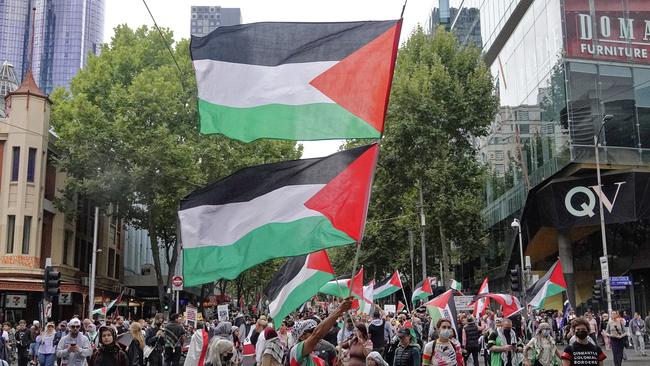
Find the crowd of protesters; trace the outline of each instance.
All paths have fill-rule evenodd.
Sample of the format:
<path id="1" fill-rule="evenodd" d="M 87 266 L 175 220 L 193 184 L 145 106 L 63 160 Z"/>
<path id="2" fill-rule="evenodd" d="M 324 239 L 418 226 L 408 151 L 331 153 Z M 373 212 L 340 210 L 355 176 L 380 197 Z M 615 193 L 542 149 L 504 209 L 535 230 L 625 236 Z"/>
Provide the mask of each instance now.
<path id="1" fill-rule="evenodd" d="M 589 312 L 578 318 L 575 313 L 543 312 L 528 314 L 526 323 L 519 314 L 508 318 L 490 310 L 478 318 L 462 311 L 456 319 L 438 319 L 433 323 L 425 308 L 419 308 L 410 313 L 387 314 L 377 306 L 371 315 L 350 313 L 351 300 L 346 299 L 333 309 L 295 314 L 275 326 L 272 319 L 262 315 L 256 318 L 242 314 L 232 314 L 233 321 L 215 321 L 196 324 L 196 328 L 186 325 L 178 314 L 171 314 L 167 319 L 160 313 L 150 320 L 128 321 L 120 317 L 110 321 L 93 321 L 76 317 L 58 324 L 20 321 L 15 326 L 5 322 L 0 338 L 0 366 L 222 366 L 273 366 L 288 365 L 359 366 L 366 365 L 418 366 L 423 365 L 446 366 L 483 365 L 490 366 L 543 366 L 602 365 L 605 355 L 600 346 L 612 351 L 614 366 L 620 366 L 626 356 L 626 348 L 633 347 L 639 355 L 645 356 L 645 339 L 650 328 L 650 315 L 644 319 L 637 312 L 633 317 L 614 311 L 611 316 Z"/>

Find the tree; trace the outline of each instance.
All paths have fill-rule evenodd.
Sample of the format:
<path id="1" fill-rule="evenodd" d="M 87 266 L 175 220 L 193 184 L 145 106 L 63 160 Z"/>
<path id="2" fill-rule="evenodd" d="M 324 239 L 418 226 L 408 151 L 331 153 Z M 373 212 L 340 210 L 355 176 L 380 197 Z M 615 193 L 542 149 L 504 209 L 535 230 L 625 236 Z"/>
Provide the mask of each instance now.
<path id="1" fill-rule="evenodd" d="M 173 34 L 168 30 L 163 30 L 163 35 L 146 27 L 133 30 L 126 26 L 118 26 L 110 44 L 103 46 L 99 56 L 90 56 L 87 67 L 79 72 L 70 85 L 70 90 L 57 89 L 53 94 L 52 124 L 59 137 L 56 143 L 60 153 L 57 165 L 69 175 L 62 198 L 58 203 L 62 209 L 74 213 L 71 203 L 77 195 L 87 196 L 102 208 L 111 205 L 119 208 L 119 216 L 135 226 L 149 231 L 160 299 L 174 272 L 179 252 L 177 236 L 177 210 L 180 199 L 194 189 L 243 167 L 268 162 L 298 158 L 303 148 L 291 142 L 263 141 L 245 144 L 215 135 L 201 135 L 198 131 L 198 121 L 196 88 L 187 39 L 173 44 Z M 167 278 L 163 278 L 160 251 L 170 270 Z M 168 47 L 172 50 L 179 69 L 171 56 Z"/>
<path id="2" fill-rule="evenodd" d="M 433 267 L 433 257 L 442 258 L 447 281 L 449 277 L 450 243 L 454 243 L 464 258 L 471 258 L 481 252 L 484 244 L 481 215 L 483 184 L 488 176 L 485 170 L 477 161 L 473 138 L 486 135 L 497 110 L 498 103 L 494 91 L 493 79 L 476 48 L 461 48 L 452 34 L 440 29 L 433 38 L 419 27 L 399 50 L 384 135 L 382 142 L 360 263 L 374 267 L 381 277 L 397 268 L 410 268 L 407 230 L 419 233 L 418 201 L 418 185 L 423 187 L 426 219 L 427 265 Z M 337 249 L 332 256 L 337 268 L 346 271 L 350 269 L 354 247 Z M 420 269 L 415 269 L 415 283 L 419 281 Z M 416 238 L 416 258 L 420 247 Z M 352 140 L 349 145 L 363 143 Z"/>

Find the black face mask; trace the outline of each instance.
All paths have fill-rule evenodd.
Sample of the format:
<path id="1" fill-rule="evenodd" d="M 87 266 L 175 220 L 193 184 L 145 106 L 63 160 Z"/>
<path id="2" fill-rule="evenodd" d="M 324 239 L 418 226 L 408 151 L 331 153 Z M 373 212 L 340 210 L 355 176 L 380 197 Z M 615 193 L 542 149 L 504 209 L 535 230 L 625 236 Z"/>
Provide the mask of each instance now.
<path id="1" fill-rule="evenodd" d="M 513 328 L 503 328 L 503 332 L 505 333 L 509 333 L 512 329 Z"/>
<path id="2" fill-rule="evenodd" d="M 584 330 L 578 330 L 580 331 L 576 331 L 576 335 L 579 339 L 584 340 L 588 335 L 588 331 Z"/>

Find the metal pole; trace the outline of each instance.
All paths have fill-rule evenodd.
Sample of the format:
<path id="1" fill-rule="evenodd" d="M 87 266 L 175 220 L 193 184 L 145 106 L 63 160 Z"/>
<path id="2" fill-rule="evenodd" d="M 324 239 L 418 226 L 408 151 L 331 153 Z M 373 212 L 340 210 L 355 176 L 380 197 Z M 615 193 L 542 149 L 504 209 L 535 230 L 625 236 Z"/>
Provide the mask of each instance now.
<path id="1" fill-rule="evenodd" d="M 408 232 L 408 236 L 410 248 L 410 253 L 411 273 L 411 290 L 413 290 L 415 285 L 414 278 L 414 238 L 413 233 L 410 229 Z"/>
<path id="2" fill-rule="evenodd" d="M 527 285 L 524 273 L 525 269 L 524 263 L 523 244 L 521 226 L 521 222 L 519 222 L 518 229 L 519 249 L 520 253 L 521 271 L 521 294 L 523 310 L 524 329 L 523 334 L 525 339 L 527 339 L 528 321 L 528 306 L 526 296 Z"/>
<path id="3" fill-rule="evenodd" d="M 176 313 L 179 314 L 179 303 L 180 295 L 180 291 L 175 291 L 176 295 Z"/>
<path id="4" fill-rule="evenodd" d="M 600 167 L 598 143 L 600 132 L 605 122 L 604 118 L 597 135 L 594 135 L 594 142 L 597 177 L 597 184 L 599 188 L 599 211 L 601 235 L 601 239 L 603 248 L 603 257 L 605 257 L 607 261 L 607 267 L 609 267 L 608 262 L 608 257 L 606 236 L 604 216 L 602 196 L 604 193 L 602 188 Z M 611 288 L 609 273 L 607 277 L 602 279 L 606 282 L 606 294 L 608 314 L 611 316 L 612 311 Z"/>
<path id="5" fill-rule="evenodd" d="M 97 205 L 95 208 L 94 231 L 93 238 L 93 242 L 92 257 L 90 274 L 89 279 L 89 299 L 88 303 L 89 319 L 92 319 L 92 313 L 94 309 L 95 287 L 96 265 L 97 256 L 98 236 L 99 207 Z"/>
<path id="6" fill-rule="evenodd" d="M 422 273 L 423 281 L 426 281 L 427 276 L 426 267 L 426 249 L 425 232 L 425 228 L 426 224 L 424 212 L 423 193 L 421 182 L 419 182 L 419 197 L 420 215 L 421 237 L 422 264 Z"/>

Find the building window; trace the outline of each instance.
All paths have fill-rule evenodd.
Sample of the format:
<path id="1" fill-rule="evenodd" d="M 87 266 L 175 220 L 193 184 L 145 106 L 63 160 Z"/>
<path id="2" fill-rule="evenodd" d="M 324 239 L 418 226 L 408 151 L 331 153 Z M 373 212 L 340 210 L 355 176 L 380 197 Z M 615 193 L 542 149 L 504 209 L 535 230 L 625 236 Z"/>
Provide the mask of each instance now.
<path id="1" fill-rule="evenodd" d="M 527 111 L 517 111 L 516 114 L 516 120 L 521 121 L 528 121 L 529 119 L 529 112 Z"/>
<path id="2" fill-rule="evenodd" d="M 20 147 L 14 146 L 12 150 L 13 150 L 12 163 L 12 171 L 11 180 L 12 182 L 17 181 L 18 181 L 19 173 L 20 151 Z"/>
<path id="3" fill-rule="evenodd" d="M 118 254 L 116 254 L 115 259 L 115 267 L 114 278 L 119 278 L 120 268 L 120 255 Z"/>
<path id="4" fill-rule="evenodd" d="M 502 151 L 497 151 L 496 150 L 495 155 L 496 160 L 503 160 L 504 158 L 504 152 Z"/>
<path id="5" fill-rule="evenodd" d="M 111 278 L 114 278 L 115 268 L 115 250 L 113 249 L 109 249 L 108 261 L 107 272 L 107 276 Z"/>
<path id="6" fill-rule="evenodd" d="M 31 216 L 25 216 L 24 219 L 23 233 L 22 250 L 22 254 L 29 254 L 29 249 L 30 237 L 32 218 Z"/>
<path id="7" fill-rule="evenodd" d="M 7 242 L 6 246 L 7 252 L 9 254 L 13 253 L 14 235 L 15 229 L 15 215 L 8 215 L 7 226 Z"/>
<path id="8" fill-rule="evenodd" d="M 35 164 L 37 149 L 33 148 L 29 148 L 28 155 L 27 179 L 27 182 L 34 182 L 35 168 Z"/>

